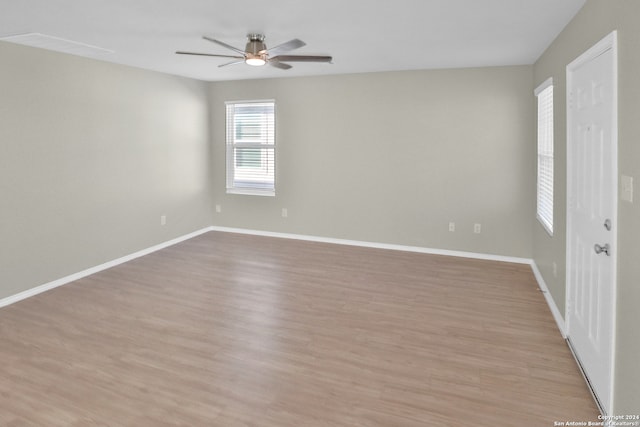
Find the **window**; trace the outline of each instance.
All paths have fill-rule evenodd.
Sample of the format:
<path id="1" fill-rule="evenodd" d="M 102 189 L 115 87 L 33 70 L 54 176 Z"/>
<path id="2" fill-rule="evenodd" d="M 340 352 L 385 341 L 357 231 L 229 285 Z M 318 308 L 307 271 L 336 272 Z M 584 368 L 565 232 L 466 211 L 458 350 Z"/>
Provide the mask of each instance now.
<path id="1" fill-rule="evenodd" d="M 274 196 L 275 192 L 275 103 L 271 101 L 251 101 L 247 102 L 226 102 L 226 149 L 227 171 L 227 192 L 232 193 Z"/>
<path id="2" fill-rule="evenodd" d="M 554 181 L 554 139 L 553 116 L 553 83 L 551 77 L 537 88 L 534 92 L 537 98 L 537 103 L 538 107 L 537 112 L 538 117 L 537 138 L 537 217 L 549 234 L 553 236 L 553 203 Z"/>

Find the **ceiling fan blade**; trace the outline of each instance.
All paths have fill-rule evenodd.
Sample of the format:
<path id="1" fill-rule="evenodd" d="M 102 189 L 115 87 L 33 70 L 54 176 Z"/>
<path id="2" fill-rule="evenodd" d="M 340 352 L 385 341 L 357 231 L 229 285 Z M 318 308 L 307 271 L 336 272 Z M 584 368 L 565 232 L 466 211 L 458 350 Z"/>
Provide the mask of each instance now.
<path id="1" fill-rule="evenodd" d="M 227 44 L 218 40 L 205 36 L 203 36 L 203 40 L 204 39 L 217 44 L 234 51 L 244 56 L 245 52 L 244 51 Z"/>
<path id="2" fill-rule="evenodd" d="M 245 60 L 243 59 L 239 60 L 233 61 L 230 62 L 218 65 L 218 67 L 223 67 L 231 65 L 240 64 L 245 63 Z"/>
<path id="3" fill-rule="evenodd" d="M 229 58 L 244 59 L 244 56 L 239 56 L 223 55 L 204 53 L 191 52 L 181 51 L 177 51 L 174 53 L 178 54 L 189 55 L 205 56 L 216 57 Z"/>
<path id="4" fill-rule="evenodd" d="M 331 62 L 333 57 L 329 56 L 324 56 L 302 55 L 280 55 L 275 57 L 271 58 L 271 60 L 288 62 Z"/>
<path id="5" fill-rule="evenodd" d="M 283 70 L 287 70 L 291 68 L 292 68 L 292 66 L 288 64 L 283 63 L 272 59 L 267 62 L 272 66 Z"/>
<path id="6" fill-rule="evenodd" d="M 265 52 L 270 55 L 276 55 L 281 52 L 291 51 L 292 50 L 297 49 L 306 45 L 306 43 L 298 39 L 294 39 L 287 42 L 281 44 L 269 49 Z"/>

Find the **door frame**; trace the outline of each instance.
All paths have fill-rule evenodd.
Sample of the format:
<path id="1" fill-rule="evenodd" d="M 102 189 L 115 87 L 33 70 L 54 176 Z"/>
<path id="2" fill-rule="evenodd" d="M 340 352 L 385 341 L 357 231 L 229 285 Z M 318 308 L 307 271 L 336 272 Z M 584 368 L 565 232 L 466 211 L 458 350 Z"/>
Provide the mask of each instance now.
<path id="1" fill-rule="evenodd" d="M 580 366 L 598 405 L 604 415 L 610 414 L 613 408 L 615 364 L 616 332 L 617 283 L 618 217 L 618 113 L 618 52 L 617 31 L 613 31 L 569 64 L 566 68 L 567 153 L 567 157 L 566 238 L 566 276 L 565 289 L 566 293 L 565 314 L 565 324 L 567 340 L 569 340 L 571 332 L 571 324 L 569 314 L 569 307 L 571 302 L 571 273 L 573 267 L 571 253 L 571 244 L 573 233 L 572 221 L 570 213 L 573 196 L 569 191 L 574 187 L 572 180 L 573 161 L 571 157 L 573 140 L 572 129 L 574 118 L 570 106 L 572 101 L 571 92 L 574 71 L 586 63 L 611 50 L 613 63 L 612 100 L 612 127 L 611 144 L 613 163 L 611 172 L 614 189 L 614 202 L 612 208 L 612 217 L 614 225 L 610 243 L 613 250 L 612 269 L 613 282 L 611 291 L 613 309 L 611 313 L 611 356 L 609 369 L 609 399 L 605 402 L 601 401 L 589 383 L 588 373 L 581 364 Z M 571 349 L 580 365 L 580 361 L 573 348 Z"/>

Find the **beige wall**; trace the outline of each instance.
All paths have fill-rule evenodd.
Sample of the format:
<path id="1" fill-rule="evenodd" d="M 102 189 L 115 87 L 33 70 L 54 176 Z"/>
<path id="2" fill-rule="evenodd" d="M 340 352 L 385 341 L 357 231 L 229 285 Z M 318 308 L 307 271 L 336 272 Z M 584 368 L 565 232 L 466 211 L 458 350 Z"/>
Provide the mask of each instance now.
<path id="1" fill-rule="evenodd" d="M 640 85 L 636 76 L 640 66 L 640 3 L 636 0 L 590 0 L 534 66 L 402 72 L 228 82 L 209 84 L 0 42 L 0 240 L 0 299 L 212 224 L 216 225 L 522 257 L 534 257 L 560 309 L 564 309 L 566 162 L 564 93 L 566 64 L 615 28 L 620 32 L 620 173 L 640 178 L 640 120 Z M 271 98 L 277 101 L 277 197 L 255 197 L 225 194 L 224 129 L 224 101 Z M 640 413 L 640 336 L 637 332 L 640 302 L 640 264 L 635 259 L 640 247 L 640 210 L 636 204 L 619 203 L 619 270 L 615 413 Z M 535 118 L 533 88 L 548 77 L 554 77 L 556 114 L 555 235 L 550 239 L 535 220 Z M 482 234 L 471 233 L 474 222 L 482 223 Z M 457 231 L 448 233 L 448 221 L 456 221 Z M 558 278 L 552 276 L 552 262 L 558 263 Z M 160 227 L 159 216 L 167 214 L 168 224 Z M 211 204 L 220 204 L 223 212 L 213 213 Z M 281 218 L 281 208 L 288 208 L 289 218 Z"/>
<path id="2" fill-rule="evenodd" d="M 222 212 L 214 215 L 214 225 L 386 243 L 522 257 L 531 257 L 531 232 L 535 193 L 532 67 L 510 67 L 381 73 L 318 77 L 225 82 L 211 84 L 212 174 L 214 203 L 221 205 Z M 277 111 L 277 193 L 276 198 L 225 194 L 225 100 L 275 99 Z M 473 225 L 482 223 L 482 234 L 473 234 Z M 454 233 L 448 231 L 448 221 L 455 221 L 457 229 Z M 281 208 L 288 208 L 288 218 L 281 218 Z"/>
<path id="3" fill-rule="evenodd" d="M 0 42 L 0 299 L 188 233 L 210 224 L 208 164 L 209 144 L 206 85 L 200 82 L 87 59 Z M 167 214 L 167 226 L 160 227 L 160 217 Z"/>
<path id="4" fill-rule="evenodd" d="M 536 86 L 550 76 L 554 78 L 555 138 L 556 155 L 555 170 L 555 235 L 551 239 L 538 223 L 534 226 L 533 255 L 560 309 L 564 313 L 565 302 L 566 174 L 566 65 L 613 30 L 618 30 L 619 56 L 619 173 L 640 179 L 640 146 L 638 139 L 640 132 L 640 81 L 637 74 L 640 69 L 640 27 L 637 22 L 640 15 L 640 3 L 636 0 L 588 0 L 585 6 L 534 65 L 534 79 Z M 640 276 L 640 264 L 637 257 L 640 252 L 640 204 L 634 203 L 619 201 L 618 236 L 618 294 L 614 410 L 618 414 L 640 414 L 640 335 L 637 330 L 640 323 L 640 287 L 638 283 Z M 551 265 L 555 261 L 559 266 L 558 278 L 552 275 Z"/>

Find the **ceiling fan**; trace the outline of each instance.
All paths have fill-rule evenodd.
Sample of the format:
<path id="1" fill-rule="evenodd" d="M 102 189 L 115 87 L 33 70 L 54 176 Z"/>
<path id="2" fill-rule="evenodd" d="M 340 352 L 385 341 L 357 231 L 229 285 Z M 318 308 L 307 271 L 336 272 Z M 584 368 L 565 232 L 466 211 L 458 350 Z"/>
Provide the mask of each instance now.
<path id="1" fill-rule="evenodd" d="M 292 66 L 286 62 L 325 62 L 329 63 L 333 60 L 331 56 L 315 55 L 282 55 L 281 53 L 287 52 L 301 47 L 307 44 L 298 39 L 294 39 L 269 49 L 264 42 L 265 36 L 261 34 L 247 34 L 248 41 L 244 51 L 212 38 L 203 35 L 204 39 L 236 52 L 239 55 L 224 55 L 181 51 L 177 51 L 176 54 L 194 55 L 227 58 L 235 59 L 233 61 L 219 65 L 219 67 L 244 63 L 254 66 L 260 66 L 268 64 L 277 68 L 285 70 L 292 68 Z"/>

